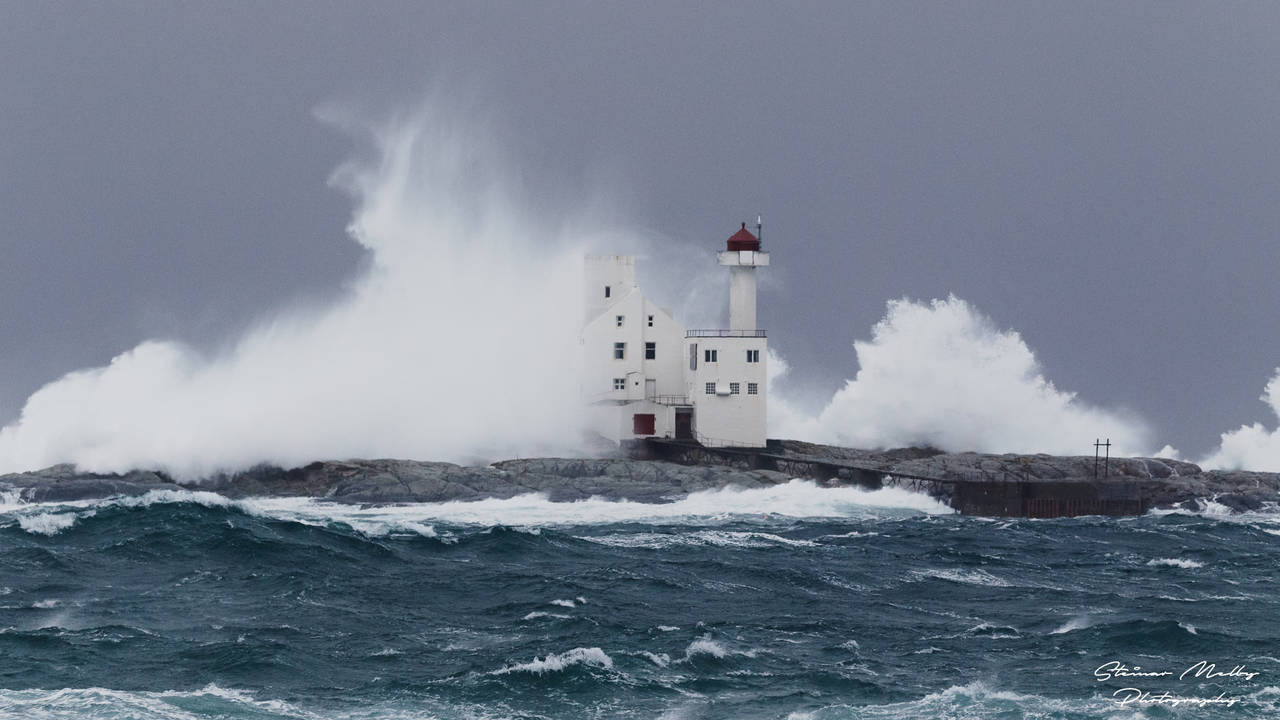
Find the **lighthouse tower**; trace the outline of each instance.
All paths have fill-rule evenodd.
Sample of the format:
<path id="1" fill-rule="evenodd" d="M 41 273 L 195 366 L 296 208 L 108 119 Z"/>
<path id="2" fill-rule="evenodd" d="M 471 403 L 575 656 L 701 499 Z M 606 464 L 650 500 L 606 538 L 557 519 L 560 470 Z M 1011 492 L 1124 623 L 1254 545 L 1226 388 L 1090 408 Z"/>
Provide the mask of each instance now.
<path id="1" fill-rule="evenodd" d="M 717 254 L 718 263 L 730 269 L 730 327 L 726 329 L 699 329 L 686 331 L 686 352 L 689 363 L 686 373 L 686 390 L 693 409 L 693 431 L 697 440 L 707 446 L 733 446 L 762 447 L 766 445 L 767 340 L 765 331 L 756 326 L 756 267 L 769 265 L 769 254 L 761 250 L 761 240 L 743 225 L 728 239 L 725 250 Z"/>
<path id="2" fill-rule="evenodd" d="M 761 250 L 761 243 L 759 238 L 746 229 L 744 221 L 739 230 L 727 240 L 727 249 L 717 254 L 719 265 L 730 267 L 730 329 L 736 331 L 756 331 L 756 267 L 769 265 L 769 254 Z"/>

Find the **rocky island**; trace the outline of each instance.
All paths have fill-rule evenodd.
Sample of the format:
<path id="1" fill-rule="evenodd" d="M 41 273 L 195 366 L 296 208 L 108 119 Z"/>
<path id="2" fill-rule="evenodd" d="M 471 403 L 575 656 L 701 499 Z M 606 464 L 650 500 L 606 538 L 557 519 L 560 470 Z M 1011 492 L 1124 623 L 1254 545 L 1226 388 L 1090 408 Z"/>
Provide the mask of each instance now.
<path id="1" fill-rule="evenodd" d="M 254 496 L 304 496 L 358 504 L 464 501 L 542 493 L 553 501 L 565 502 L 595 497 L 653 503 L 668 502 L 694 492 L 730 486 L 757 488 L 807 477 L 828 486 L 903 487 L 930 495 L 969 515 L 1046 517 L 1094 514 L 1137 514 L 1153 508 L 1198 508 L 1211 501 L 1236 511 L 1256 510 L 1280 501 L 1280 473 L 1204 470 L 1192 463 L 1158 458 L 1111 458 L 1106 477 L 1094 477 L 1095 458 L 1007 454 L 951 453 L 925 448 L 862 450 L 792 441 L 771 441 L 768 450 L 708 449 L 696 445 L 648 441 L 604 457 L 513 459 L 475 467 L 442 462 L 390 459 L 321 461 L 294 468 L 262 466 L 187 483 L 155 470 L 137 470 L 121 474 L 86 473 L 68 465 L 0 476 L 0 490 L 27 502 L 82 500 L 168 489 L 205 490 L 235 498 Z"/>

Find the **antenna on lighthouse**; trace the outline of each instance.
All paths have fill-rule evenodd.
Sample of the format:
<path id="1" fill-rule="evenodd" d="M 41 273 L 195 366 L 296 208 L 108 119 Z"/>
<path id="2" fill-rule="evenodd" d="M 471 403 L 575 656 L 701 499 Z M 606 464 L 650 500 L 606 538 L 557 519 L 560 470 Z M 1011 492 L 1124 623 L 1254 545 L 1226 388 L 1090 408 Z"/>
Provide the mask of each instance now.
<path id="1" fill-rule="evenodd" d="M 762 242 L 762 216 L 758 214 L 757 219 L 757 239 Z"/>

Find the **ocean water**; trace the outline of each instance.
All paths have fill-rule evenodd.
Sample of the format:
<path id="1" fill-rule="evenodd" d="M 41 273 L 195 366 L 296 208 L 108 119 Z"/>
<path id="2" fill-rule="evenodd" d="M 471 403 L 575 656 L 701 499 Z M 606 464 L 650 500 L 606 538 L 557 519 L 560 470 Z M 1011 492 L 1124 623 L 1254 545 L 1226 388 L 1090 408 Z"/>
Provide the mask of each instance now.
<path id="1" fill-rule="evenodd" d="M 227 500 L 207 493 L 173 492 L 81 503 L 29 504 L 0 495 L 0 718 L 443 718 L 1223 718 L 1280 716 L 1280 514 L 1164 513 L 1123 519 L 999 520 L 957 517 L 928 498 L 894 490 L 823 489 L 800 481 L 768 490 L 710 492 L 662 506 L 596 501 L 557 505 L 535 496 L 476 503 L 359 508 L 298 499 Z M 1099 679 L 1098 670 L 1118 667 L 1169 675 Z M 1194 677 L 1202 661 L 1222 675 Z M 1143 705 L 1125 687 L 1149 692 Z"/>

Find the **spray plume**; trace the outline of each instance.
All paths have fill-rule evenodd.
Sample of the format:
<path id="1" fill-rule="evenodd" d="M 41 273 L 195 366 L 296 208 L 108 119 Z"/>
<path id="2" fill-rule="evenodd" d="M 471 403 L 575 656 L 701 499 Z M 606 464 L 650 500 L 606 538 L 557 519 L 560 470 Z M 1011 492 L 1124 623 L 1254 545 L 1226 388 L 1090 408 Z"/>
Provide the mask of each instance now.
<path id="1" fill-rule="evenodd" d="M 1280 468 L 1280 428 L 1269 432 L 1262 423 L 1256 422 L 1222 434 L 1219 448 L 1198 464 L 1211 468 L 1276 471 Z M 1274 415 L 1280 418 L 1280 367 L 1267 384 L 1260 400 L 1268 405 Z"/>
<path id="2" fill-rule="evenodd" d="M 965 301 L 952 296 L 926 304 L 905 299 L 889 301 L 885 317 L 873 327 L 872 340 L 854 342 L 858 371 L 816 415 L 806 413 L 783 398 L 770 395 L 770 435 L 869 448 L 930 446 L 949 451 L 1008 452 L 1039 452 L 1075 455 L 1088 453 L 1095 437 L 1111 437 L 1113 454 L 1144 454 L 1150 452 L 1149 433 L 1141 420 L 1084 404 L 1071 392 L 1059 391 L 1044 375 L 1034 355 L 1016 331 L 1002 331 Z M 781 357 L 771 356 L 771 391 L 784 378 L 787 367 Z"/>
<path id="3" fill-rule="evenodd" d="M 276 313 L 258 324 L 228 349 L 208 358 L 175 342 L 148 341 L 113 359 L 106 367 L 74 372 L 32 394 L 15 423 L 0 430 L 0 472 L 27 470 L 68 462 L 96 472 L 156 467 L 188 480 L 266 462 L 290 466 L 321 458 L 389 456 L 461 461 L 564 450 L 579 440 L 577 320 L 580 316 L 581 248 L 521 206 L 506 163 L 489 142 L 481 142 L 469 117 L 447 116 L 430 107 L 377 127 L 347 119 L 345 125 L 373 142 L 371 159 L 340 166 L 330 182 L 353 196 L 356 208 L 348 233 L 367 250 L 369 261 L 343 298 L 327 307 Z"/>

